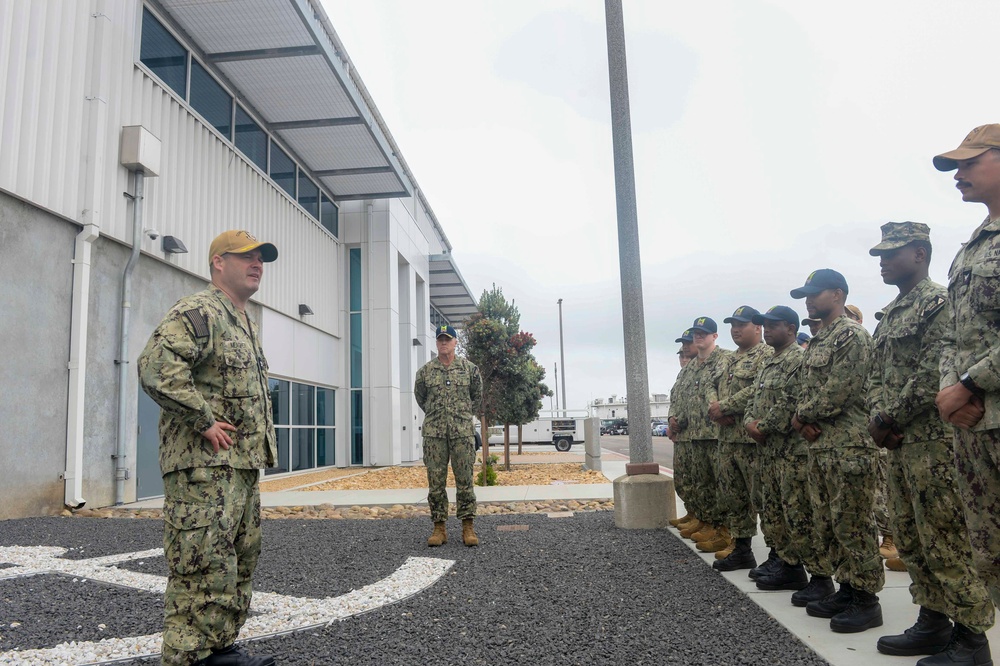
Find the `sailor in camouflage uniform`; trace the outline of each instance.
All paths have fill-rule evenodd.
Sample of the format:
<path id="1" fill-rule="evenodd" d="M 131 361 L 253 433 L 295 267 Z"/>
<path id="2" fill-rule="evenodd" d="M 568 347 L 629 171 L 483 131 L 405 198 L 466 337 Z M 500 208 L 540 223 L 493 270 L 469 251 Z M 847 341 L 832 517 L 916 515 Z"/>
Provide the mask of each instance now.
<path id="1" fill-rule="evenodd" d="M 800 370 L 803 352 L 797 341 L 799 315 L 788 306 L 774 306 L 765 313 L 755 316 L 753 322 L 763 324 L 765 342 L 774 349 L 773 355 L 765 361 L 756 379 L 757 388 L 746 412 L 745 420 L 747 431 L 761 447 L 758 456 L 761 493 L 761 527 L 771 551 L 768 561 L 750 572 L 760 590 L 800 590 L 810 585 L 828 594 L 834 592 L 830 577 L 814 577 L 810 583 L 804 567 L 814 567 L 813 520 L 808 481 L 808 444 L 793 428 L 791 421 L 800 398 L 799 393 Z"/>
<path id="2" fill-rule="evenodd" d="M 955 471 L 952 426 L 940 420 L 933 403 L 939 384 L 939 363 L 944 336 L 952 323 L 945 288 L 931 281 L 928 275 L 931 248 L 928 225 L 910 222 L 890 223 L 881 226 L 882 240 L 869 253 L 880 258 L 882 281 L 899 288 L 899 295 L 885 309 L 874 334 L 875 352 L 869 383 L 870 435 L 889 455 L 888 477 L 897 549 L 911 576 L 910 594 L 920 610 L 916 623 L 902 634 L 879 638 L 878 651 L 894 655 L 936 654 L 946 648 L 953 632 L 950 618 L 980 634 L 993 625 L 994 611 L 986 589 L 972 566 L 972 558 Z"/>
<path id="3" fill-rule="evenodd" d="M 698 353 L 698 357 L 692 364 L 693 369 L 691 398 L 688 404 L 688 423 L 686 431 L 692 442 L 690 476 L 701 523 L 682 530 L 682 535 L 697 542 L 707 541 L 716 538 L 722 528 L 722 516 L 718 501 L 718 482 L 716 477 L 718 446 L 718 426 L 708 416 L 710 390 L 714 392 L 713 377 L 719 364 L 723 362 L 729 352 L 716 346 L 717 335 L 717 323 L 709 317 L 698 317 L 690 328 L 694 341 L 693 345 Z"/>
<path id="4" fill-rule="evenodd" d="M 252 577 L 261 548 L 259 470 L 276 464 L 276 447 L 266 365 L 257 326 L 245 313 L 246 302 L 259 288 L 265 264 L 278 258 L 275 245 L 259 242 L 246 231 L 226 231 L 214 240 L 209 253 L 212 284 L 208 289 L 179 301 L 156 328 L 139 358 L 138 369 L 141 386 L 161 407 L 159 460 L 164 483 L 164 550 L 169 572 L 166 590 L 162 664 L 184 666 L 195 664 L 245 666 L 267 666 L 275 663 L 270 656 L 251 656 L 233 645 L 247 617 L 252 593 Z"/>
<path id="5" fill-rule="evenodd" d="M 956 150 L 936 156 L 933 161 L 936 168 L 942 171 L 956 170 L 955 179 L 964 201 L 983 203 L 988 207 L 988 216 L 958 252 L 949 271 L 948 297 L 954 323 L 945 338 L 940 367 L 940 389 L 936 401 L 940 416 L 956 427 L 954 444 L 959 486 L 965 506 L 967 525 L 976 569 L 986 585 L 995 605 L 1000 605 L 1000 438 L 1000 125 L 992 124 L 975 128 Z M 989 659 L 989 648 L 985 635 L 956 624 L 946 655 L 949 661 L 939 654 L 921 661 L 929 664 L 980 664 Z"/>
<path id="6" fill-rule="evenodd" d="M 729 533 L 731 543 L 718 539 L 705 546 L 698 544 L 700 550 L 719 549 L 719 545 L 732 545 L 729 554 L 712 564 L 716 570 L 725 571 L 755 568 L 756 563 L 751 546 L 752 537 L 757 533 L 757 516 L 759 504 L 753 502 L 754 482 L 758 465 L 757 445 L 747 432 L 743 424 L 745 410 L 755 391 L 755 380 L 761 366 L 772 353 L 772 349 L 763 343 L 761 326 L 752 322 L 753 317 L 760 314 L 754 307 L 742 305 L 723 321 L 731 325 L 731 336 L 737 347 L 716 369 L 713 385 L 709 390 L 709 417 L 719 425 L 719 444 L 717 477 L 723 522 Z"/>
<path id="7" fill-rule="evenodd" d="M 843 313 L 848 286 L 842 274 L 828 268 L 811 273 L 804 286 L 791 291 L 792 298 L 804 298 L 809 316 L 820 318 L 823 324 L 804 352 L 800 398 L 792 424 L 808 442 L 809 485 L 816 528 L 817 565 L 814 574 L 835 575 L 841 586 L 839 592 L 807 602 L 806 609 L 811 616 L 831 618 L 830 628 L 835 632 L 852 633 L 883 625 L 881 609 L 877 595 L 884 583 L 884 570 L 878 550 L 877 531 L 873 514 L 877 458 L 876 447 L 867 430 L 868 420 L 865 405 L 865 391 L 873 349 L 871 335 Z M 793 603 L 803 601 L 802 589 Z"/>
<path id="8" fill-rule="evenodd" d="M 447 542 L 446 522 L 449 508 L 446 487 L 448 464 L 450 459 L 456 482 L 457 517 L 463 521 L 463 541 L 467 547 L 479 545 L 473 524 L 476 511 L 476 498 L 473 486 L 473 471 L 475 456 L 473 416 L 482 399 L 482 380 L 478 368 L 466 359 L 455 356 L 457 333 L 450 324 L 438 327 L 436 340 L 438 356 L 419 369 L 416 375 L 414 392 L 418 406 L 426 413 L 422 427 L 424 455 L 429 487 L 428 500 L 434 529 L 428 541 L 428 546 L 439 546 Z"/>
<path id="9" fill-rule="evenodd" d="M 691 379 L 694 373 L 694 366 L 691 362 L 698 354 L 693 348 L 693 339 L 690 328 L 674 341 L 682 344 L 678 354 L 681 368 L 670 391 L 668 418 L 669 434 L 674 446 L 673 461 L 674 482 L 677 494 L 684 503 L 686 514 L 680 518 L 669 520 L 672 525 L 681 529 L 691 522 L 697 519 L 697 513 L 690 487 L 690 475 L 688 469 L 692 444 L 686 430 L 688 419 L 685 406 L 692 390 Z"/>

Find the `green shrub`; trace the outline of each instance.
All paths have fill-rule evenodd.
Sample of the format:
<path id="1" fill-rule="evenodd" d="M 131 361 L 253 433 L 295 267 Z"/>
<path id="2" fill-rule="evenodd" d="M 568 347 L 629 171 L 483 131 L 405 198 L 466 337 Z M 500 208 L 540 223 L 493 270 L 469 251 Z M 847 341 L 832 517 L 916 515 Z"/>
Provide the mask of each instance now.
<path id="1" fill-rule="evenodd" d="M 476 475 L 475 484 L 481 486 L 493 486 L 497 485 L 497 474 L 494 468 L 499 459 L 496 455 L 491 455 L 483 463 L 480 472 Z"/>

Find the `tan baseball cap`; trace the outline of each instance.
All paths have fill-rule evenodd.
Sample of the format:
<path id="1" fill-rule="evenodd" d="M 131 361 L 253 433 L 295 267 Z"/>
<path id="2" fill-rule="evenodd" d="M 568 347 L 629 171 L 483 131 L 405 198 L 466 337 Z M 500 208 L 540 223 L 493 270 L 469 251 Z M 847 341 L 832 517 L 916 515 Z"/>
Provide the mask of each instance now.
<path id="1" fill-rule="evenodd" d="M 975 128 L 965 138 L 957 149 L 933 157 L 933 165 L 940 171 L 948 171 L 957 169 L 957 161 L 970 159 L 978 156 L 993 148 L 1000 148 L 1000 124 L 987 124 Z"/>
<path id="2" fill-rule="evenodd" d="M 276 260 L 278 255 L 277 249 L 272 243 L 259 241 L 246 230 L 230 230 L 224 232 L 216 237 L 211 244 L 209 258 L 211 264 L 213 256 L 229 253 L 244 253 L 258 248 L 261 252 L 263 262 L 272 262 Z"/>
<path id="3" fill-rule="evenodd" d="M 863 321 L 863 315 L 860 309 L 856 305 L 848 304 L 844 307 L 849 317 L 860 323 Z"/>

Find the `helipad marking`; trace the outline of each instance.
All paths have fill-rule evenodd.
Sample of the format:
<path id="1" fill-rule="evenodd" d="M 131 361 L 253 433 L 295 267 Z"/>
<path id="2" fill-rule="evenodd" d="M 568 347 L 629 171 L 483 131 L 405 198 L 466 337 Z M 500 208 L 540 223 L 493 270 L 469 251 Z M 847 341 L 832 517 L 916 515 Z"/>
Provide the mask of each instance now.
<path id="1" fill-rule="evenodd" d="M 394 573 L 379 581 L 337 597 L 313 599 L 262 592 L 254 593 L 250 609 L 256 614 L 250 617 L 240 633 L 239 640 L 255 639 L 322 626 L 401 601 L 430 587 L 453 566 L 454 560 L 410 556 Z M 68 549 L 57 547 L 16 547 L 0 547 L 0 563 L 10 563 L 16 566 L 0 569 L 0 581 L 49 573 L 60 573 L 96 581 L 162 594 L 166 586 L 166 577 L 117 569 L 116 563 L 162 555 L 162 548 L 82 560 L 60 558 Z M 157 633 L 144 636 L 104 639 L 92 642 L 69 642 L 50 648 L 0 652 L 0 664 L 15 663 L 31 666 L 46 666 L 66 663 L 66 650 L 72 650 L 82 664 L 106 664 L 159 654 L 163 634 Z"/>

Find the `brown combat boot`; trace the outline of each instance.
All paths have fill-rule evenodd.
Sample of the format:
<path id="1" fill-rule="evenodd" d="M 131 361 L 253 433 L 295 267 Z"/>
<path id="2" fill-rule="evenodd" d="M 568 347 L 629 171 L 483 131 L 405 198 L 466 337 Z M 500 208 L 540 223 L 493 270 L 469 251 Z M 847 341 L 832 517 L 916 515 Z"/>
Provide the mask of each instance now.
<path id="1" fill-rule="evenodd" d="M 700 542 L 712 540 L 719 536 L 719 528 L 708 523 L 705 528 L 696 532 L 691 535 L 690 539 L 695 542 Z"/>
<path id="2" fill-rule="evenodd" d="M 677 527 L 681 524 L 689 521 L 692 517 L 690 513 L 688 513 L 682 517 L 676 518 L 669 521 L 672 526 Z"/>
<path id="3" fill-rule="evenodd" d="M 696 526 L 700 525 L 701 521 L 697 517 L 693 516 L 690 519 L 678 525 L 678 530 L 682 531 L 690 527 Z"/>
<path id="4" fill-rule="evenodd" d="M 446 522 L 434 522 L 434 529 L 426 544 L 431 547 L 441 546 L 447 542 Z"/>
<path id="5" fill-rule="evenodd" d="M 470 547 L 474 546 L 478 546 L 479 542 L 478 538 L 474 531 L 473 524 L 473 519 L 463 519 L 463 541 L 465 545 Z"/>
<path id="6" fill-rule="evenodd" d="M 681 530 L 680 535 L 685 538 L 690 538 L 692 534 L 709 525 L 699 520 L 693 524 L 689 524 Z"/>
<path id="7" fill-rule="evenodd" d="M 880 555 L 886 560 L 894 558 L 898 558 L 898 552 L 892 536 L 888 535 L 883 538 L 881 546 L 879 548 Z"/>
<path id="8" fill-rule="evenodd" d="M 892 571 L 901 572 L 906 572 L 907 570 L 905 563 L 898 557 L 891 557 L 885 561 L 886 568 Z"/>
<path id="9" fill-rule="evenodd" d="M 695 543 L 698 550 L 705 552 L 716 553 L 730 546 L 733 541 L 727 528 L 723 527 L 717 532 L 715 537 L 707 540 Z"/>
<path id="10" fill-rule="evenodd" d="M 735 540 L 730 540 L 729 545 L 724 549 L 716 552 L 715 557 L 718 561 L 726 558 L 732 553 L 735 548 Z"/>

